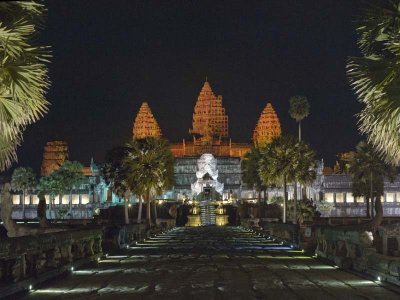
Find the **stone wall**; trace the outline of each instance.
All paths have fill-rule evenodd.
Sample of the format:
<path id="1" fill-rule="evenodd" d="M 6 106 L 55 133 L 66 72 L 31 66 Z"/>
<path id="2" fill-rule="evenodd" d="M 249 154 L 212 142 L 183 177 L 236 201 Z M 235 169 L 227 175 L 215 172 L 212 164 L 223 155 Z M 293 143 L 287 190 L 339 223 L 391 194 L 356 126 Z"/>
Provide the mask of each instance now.
<path id="1" fill-rule="evenodd" d="M 0 298 L 24 290 L 28 290 L 30 286 L 33 286 L 53 277 L 70 270 L 85 261 L 89 260 L 93 260 L 102 255 L 102 230 L 98 229 L 82 229 L 76 230 L 45 234 L 34 236 L 26 236 L 14 238 L 8 238 L 0 240 Z"/>
<path id="2" fill-rule="evenodd" d="M 222 157 L 216 157 L 218 174 L 218 181 L 224 184 L 224 189 L 227 193 L 231 190 L 239 196 L 241 181 L 241 177 L 240 158 Z M 175 182 L 174 189 L 176 193 L 186 193 L 188 197 L 191 192 L 191 184 L 196 182 L 197 160 L 198 162 L 199 157 L 185 157 L 181 158 L 176 158 L 174 168 L 174 172 Z"/>
<path id="3" fill-rule="evenodd" d="M 318 227 L 315 234 L 317 245 L 316 254 L 318 257 L 326 259 L 334 263 L 341 268 L 350 269 L 365 273 L 373 277 L 377 280 L 387 281 L 395 284 L 400 285 L 400 258 L 388 256 L 378 253 L 377 248 L 379 248 L 382 241 L 378 238 L 373 245 L 373 237 L 372 232 L 364 231 L 347 230 L 338 228 L 328 227 Z"/>

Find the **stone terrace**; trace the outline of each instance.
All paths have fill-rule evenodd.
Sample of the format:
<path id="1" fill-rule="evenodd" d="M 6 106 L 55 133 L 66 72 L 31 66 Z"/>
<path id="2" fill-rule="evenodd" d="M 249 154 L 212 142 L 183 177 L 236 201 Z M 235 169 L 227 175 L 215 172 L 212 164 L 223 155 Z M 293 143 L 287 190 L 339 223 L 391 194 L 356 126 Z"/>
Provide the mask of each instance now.
<path id="1" fill-rule="evenodd" d="M 400 299 L 399 290 L 394 287 L 384 285 L 322 263 L 311 257 L 240 227 L 198 227 L 194 228 L 177 228 L 133 246 L 115 255 L 109 255 L 97 263 L 74 270 L 70 275 L 33 289 L 28 295 L 20 295 L 24 299 L 198 299 L 272 299 L 276 298 L 288 300 L 293 299 Z"/>

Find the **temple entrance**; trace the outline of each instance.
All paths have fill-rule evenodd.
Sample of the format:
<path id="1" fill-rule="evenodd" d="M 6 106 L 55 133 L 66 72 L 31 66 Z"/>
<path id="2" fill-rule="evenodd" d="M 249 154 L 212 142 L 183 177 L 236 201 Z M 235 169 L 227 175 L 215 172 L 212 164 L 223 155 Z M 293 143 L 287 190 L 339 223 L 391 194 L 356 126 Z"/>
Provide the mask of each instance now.
<path id="1" fill-rule="evenodd" d="M 213 198 L 213 194 L 215 194 L 215 190 L 210 186 L 208 185 L 203 188 L 203 190 L 202 194 L 203 198 L 200 202 L 199 204 L 200 208 L 200 214 L 201 224 L 204 225 L 215 225 L 216 223 L 216 207 L 215 200 L 217 200 Z"/>
<path id="2" fill-rule="evenodd" d="M 212 154 L 203 154 L 199 159 L 197 164 L 199 169 L 196 173 L 197 181 L 191 184 L 191 189 L 194 196 L 191 213 L 188 217 L 188 221 L 187 226 L 227 225 L 228 221 L 228 218 L 222 206 L 222 195 L 224 187 L 224 184 L 218 181 L 217 161 Z"/>

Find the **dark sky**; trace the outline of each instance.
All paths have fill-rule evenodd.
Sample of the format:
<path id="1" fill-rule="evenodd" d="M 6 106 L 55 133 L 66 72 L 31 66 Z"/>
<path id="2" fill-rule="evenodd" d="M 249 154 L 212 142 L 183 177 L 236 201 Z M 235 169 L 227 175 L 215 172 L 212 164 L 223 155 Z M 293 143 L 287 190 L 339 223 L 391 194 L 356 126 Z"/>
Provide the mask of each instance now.
<path id="1" fill-rule="evenodd" d="M 215 94 L 223 95 L 223 104 L 229 116 L 229 128 L 232 141 L 251 142 L 251 133 L 266 102 L 271 102 L 279 115 L 284 133 L 296 134 L 296 124 L 288 114 L 290 96 L 300 94 L 308 96 L 312 113 L 303 123 L 303 137 L 317 152 L 317 156 L 332 165 L 337 153 L 352 149 L 361 138 L 357 132 L 355 114 L 361 109 L 346 80 L 345 67 L 347 56 L 358 55 L 353 19 L 359 14 L 360 1 L 335 0 L 215 1 L 111 1 L 53 0 L 46 2 L 48 13 L 46 27 L 41 34 L 41 43 L 51 45 L 54 57 L 50 66 L 51 86 L 48 98 L 52 104 L 49 113 L 41 120 L 26 130 L 23 143 L 18 152 L 20 165 L 33 167 L 38 170 L 41 162 L 43 146 L 48 141 L 55 139 L 67 140 L 70 150 L 70 159 L 88 164 L 91 157 L 102 162 L 107 149 L 125 142 L 130 138 L 134 118 L 142 101 L 147 100 L 160 126 L 164 136 L 171 141 L 180 141 L 189 134 L 194 104 L 207 75 Z"/>

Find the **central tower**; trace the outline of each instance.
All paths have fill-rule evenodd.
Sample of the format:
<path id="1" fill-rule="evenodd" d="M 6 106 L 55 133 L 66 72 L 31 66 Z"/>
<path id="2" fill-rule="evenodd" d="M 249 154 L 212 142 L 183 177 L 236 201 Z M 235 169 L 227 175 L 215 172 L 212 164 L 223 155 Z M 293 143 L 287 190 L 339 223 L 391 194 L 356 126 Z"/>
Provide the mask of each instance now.
<path id="1" fill-rule="evenodd" d="M 192 129 L 189 129 L 189 133 L 193 134 L 194 140 L 199 142 L 202 144 L 212 144 L 216 140 L 220 140 L 223 138 L 228 138 L 228 117 L 225 112 L 225 108 L 222 107 L 222 95 L 215 96 L 208 81 L 206 80 L 201 90 L 194 108 Z"/>

